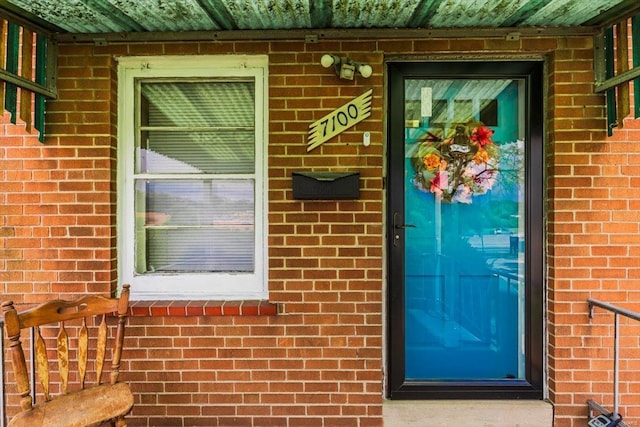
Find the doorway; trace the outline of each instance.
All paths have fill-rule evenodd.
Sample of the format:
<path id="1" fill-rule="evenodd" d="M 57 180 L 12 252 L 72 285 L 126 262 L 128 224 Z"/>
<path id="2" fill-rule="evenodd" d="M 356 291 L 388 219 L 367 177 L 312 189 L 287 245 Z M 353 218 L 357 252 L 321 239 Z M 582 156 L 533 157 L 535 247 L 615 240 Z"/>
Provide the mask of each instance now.
<path id="1" fill-rule="evenodd" d="M 389 296 L 388 305 L 388 396 L 396 399 L 445 398 L 541 398 L 543 378 L 543 213 L 542 62 L 388 62 L 388 172 L 387 176 Z"/>

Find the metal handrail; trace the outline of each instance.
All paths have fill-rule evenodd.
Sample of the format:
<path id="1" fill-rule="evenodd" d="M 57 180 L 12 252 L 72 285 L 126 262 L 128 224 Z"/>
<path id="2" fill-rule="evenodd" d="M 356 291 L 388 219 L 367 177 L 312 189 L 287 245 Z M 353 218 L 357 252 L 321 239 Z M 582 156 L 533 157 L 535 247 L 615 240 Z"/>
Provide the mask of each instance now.
<path id="1" fill-rule="evenodd" d="M 588 300 L 590 311 L 589 317 L 592 318 L 593 316 L 593 307 L 596 306 L 613 312 L 617 314 L 620 314 L 635 320 L 640 321 L 640 313 L 623 308 L 612 304 L 600 301 L 595 299 L 589 298 Z"/>
<path id="2" fill-rule="evenodd" d="M 621 315 L 640 322 L 640 313 L 636 312 L 608 303 L 591 298 L 588 299 L 589 309 L 589 319 L 593 318 L 594 307 L 598 307 L 614 313 L 614 385 L 613 396 L 614 404 L 613 415 L 614 419 L 618 419 L 620 417 L 619 412 L 619 332 L 619 316 Z"/>

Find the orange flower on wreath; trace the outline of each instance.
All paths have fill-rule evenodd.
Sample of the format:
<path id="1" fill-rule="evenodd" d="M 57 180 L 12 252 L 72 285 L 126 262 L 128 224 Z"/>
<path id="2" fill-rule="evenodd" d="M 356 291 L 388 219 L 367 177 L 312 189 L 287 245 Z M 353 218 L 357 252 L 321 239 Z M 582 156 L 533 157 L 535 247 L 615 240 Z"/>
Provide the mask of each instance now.
<path id="1" fill-rule="evenodd" d="M 480 165 L 480 164 L 488 162 L 491 158 L 490 154 L 485 150 L 479 150 L 474 156 L 473 160 L 475 164 Z"/>
<path id="2" fill-rule="evenodd" d="M 423 157 L 423 161 L 425 168 L 429 171 L 434 171 L 440 167 L 441 160 L 439 156 L 437 154 L 433 153 L 429 153 Z"/>

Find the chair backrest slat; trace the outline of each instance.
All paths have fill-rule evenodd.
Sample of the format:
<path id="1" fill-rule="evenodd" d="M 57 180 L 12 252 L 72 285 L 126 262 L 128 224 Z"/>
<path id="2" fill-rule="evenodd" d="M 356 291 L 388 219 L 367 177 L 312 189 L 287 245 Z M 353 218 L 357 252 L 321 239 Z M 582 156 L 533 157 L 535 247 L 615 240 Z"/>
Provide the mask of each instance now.
<path id="1" fill-rule="evenodd" d="M 101 383 L 101 377 L 103 369 L 106 350 L 107 332 L 106 318 L 103 315 L 101 323 L 98 329 L 98 337 L 96 349 L 96 383 L 99 384 Z"/>
<path id="2" fill-rule="evenodd" d="M 60 321 L 60 326 L 59 333 L 57 337 L 57 356 L 61 385 L 62 393 L 65 394 L 68 392 L 69 364 L 69 338 L 64 323 Z"/>
<path id="3" fill-rule="evenodd" d="M 84 388 L 88 355 L 88 329 L 86 325 L 86 318 L 83 318 L 82 322 L 82 326 L 79 332 L 78 341 L 78 368 L 80 387 Z"/>
<path id="4" fill-rule="evenodd" d="M 39 327 L 36 327 L 35 338 L 36 372 L 43 389 L 43 393 L 46 401 L 50 401 L 50 379 L 46 346 Z"/>

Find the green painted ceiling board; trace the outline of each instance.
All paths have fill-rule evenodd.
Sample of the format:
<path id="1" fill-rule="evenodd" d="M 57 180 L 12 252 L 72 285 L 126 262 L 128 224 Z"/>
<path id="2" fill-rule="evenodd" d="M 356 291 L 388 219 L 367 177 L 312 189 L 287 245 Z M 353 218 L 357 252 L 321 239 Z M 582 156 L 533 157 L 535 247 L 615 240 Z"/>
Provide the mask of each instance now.
<path id="1" fill-rule="evenodd" d="M 505 19 L 503 25 L 509 27 L 516 26 L 522 23 L 529 17 L 533 15 L 539 11 L 543 7 L 548 4 L 548 0 L 529 0 L 521 5 L 521 6 L 516 12 L 509 16 Z"/>
<path id="2" fill-rule="evenodd" d="M 114 6 L 111 2 L 102 0 L 84 0 L 87 6 L 117 24 L 119 28 L 121 28 L 125 31 L 144 31 L 145 29 L 141 24 L 137 22 L 120 9 Z"/>
<path id="3" fill-rule="evenodd" d="M 221 29 L 228 30 L 237 30 L 238 27 L 234 18 L 229 12 L 225 6 L 223 0 L 198 0 L 198 2 L 210 17 Z"/>
<path id="4" fill-rule="evenodd" d="M 425 28 L 430 26 L 430 21 L 433 17 L 438 9 L 440 5 L 444 0 L 421 0 L 415 8 L 410 20 L 408 24 L 409 27 L 418 28 L 424 27 Z"/>
<path id="5" fill-rule="evenodd" d="M 317 0 L 310 3 L 310 12 L 311 28 L 330 28 L 331 26 L 333 15 L 332 0 Z"/>
<path id="6" fill-rule="evenodd" d="M 456 29 L 462 28 L 571 27 L 598 25 L 602 27 L 640 12 L 640 0 L 400 0 L 158 0 L 0 0 L 0 11 L 5 10 L 21 16 L 28 21 L 50 28 L 60 28 L 56 33 L 91 34 L 145 32 L 222 31 L 233 30 L 281 30 L 307 28 L 332 29 L 384 28 L 391 29 L 423 28 Z"/>

